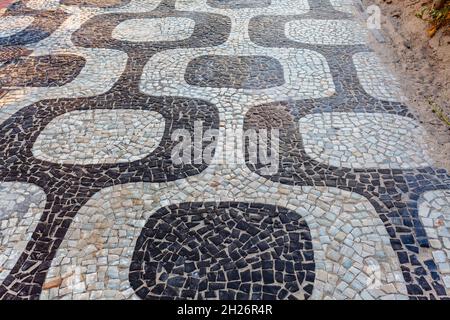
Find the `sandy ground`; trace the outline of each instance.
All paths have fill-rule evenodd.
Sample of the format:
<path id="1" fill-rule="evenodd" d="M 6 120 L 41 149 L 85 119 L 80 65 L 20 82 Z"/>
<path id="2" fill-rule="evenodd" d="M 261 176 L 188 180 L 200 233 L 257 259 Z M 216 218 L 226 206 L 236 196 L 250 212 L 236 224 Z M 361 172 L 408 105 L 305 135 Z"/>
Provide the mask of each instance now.
<path id="1" fill-rule="evenodd" d="M 375 37 L 371 35 L 370 45 L 393 70 L 401 81 L 406 96 L 409 100 L 408 104 L 427 131 L 430 149 L 437 166 L 445 168 L 450 171 L 450 126 L 441 121 L 433 111 L 430 101 L 440 106 L 450 119 L 450 28 L 441 29 L 431 40 L 426 33 L 428 24 L 415 16 L 423 4 L 429 4 L 432 0 L 361 0 L 364 7 L 375 4 L 381 8 L 381 28 L 380 33 L 386 42 L 380 43 Z"/>

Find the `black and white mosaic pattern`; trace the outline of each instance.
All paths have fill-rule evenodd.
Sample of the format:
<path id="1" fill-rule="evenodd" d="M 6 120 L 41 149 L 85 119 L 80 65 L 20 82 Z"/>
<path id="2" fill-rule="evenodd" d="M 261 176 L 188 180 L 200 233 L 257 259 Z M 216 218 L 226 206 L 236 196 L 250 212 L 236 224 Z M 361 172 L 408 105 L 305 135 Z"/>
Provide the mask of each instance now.
<path id="1" fill-rule="evenodd" d="M 254 203 L 223 202 L 218 204 L 212 203 L 184 203 L 160 209 L 150 217 L 138 239 L 130 268 L 130 282 L 139 297 L 146 298 L 174 298 L 244 300 L 308 298 L 312 292 L 315 275 L 314 256 L 310 233 L 306 224 L 299 214 L 278 207 Z"/>
<path id="2" fill-rule="evenodd" d="M 366 44 L 368 32 L 351 0 L 226 0 L 20 0 L 11 5 L 0 18 L 0 299 L 448 299 L 450 287 L 449 204 L 450 177 L 444 169 L 436 168 L 423 138 L 426 134 L 411 113 L 395 79 Z M 258 133 L 278 129 L 279 145 L 275 170 L 267 171 L 267 164 L 252 163 L 250 143 L 242 138 L 244 129 Z M 214 155 L 212 163 L 197 158 L 190 163 L 173 163 L 171 156 L 179 141 L 171 138 L 180 128 L 193 137 L 212 129 L 220 133 L 212 149 L 208 140 L 191 149 L 193 159 L 207 149 Z"/>

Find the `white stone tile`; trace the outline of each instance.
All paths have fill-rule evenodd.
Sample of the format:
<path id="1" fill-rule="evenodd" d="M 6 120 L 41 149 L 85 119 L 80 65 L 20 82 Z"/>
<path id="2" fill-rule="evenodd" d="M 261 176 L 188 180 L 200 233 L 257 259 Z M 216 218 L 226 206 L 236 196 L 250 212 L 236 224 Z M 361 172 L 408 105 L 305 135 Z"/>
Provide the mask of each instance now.
<path id="1" fill-rule="evenodd" d="M 450 269 L 449 267 L 450 257 L 444 248 L 450 243 L 450 190 L 435 190 L 423 193 L 419 201 L 419 216 L 424 226 L 427 236 L 432 244 L 431 254 L 441 274 L 448 274 Z M 450 289 L 450 277 L 446 276 L 444 279 L 444 283 L 447 289 Z"/>
<path id="2" fill-rule="evenodd" d="M 329 20 L 307 19 L 302 19 L 300 20 L 293 20 L 286 23 L 285 30 L 286 36 L 290 39 L 297 42 L 310 44 L 331 45 L 351 45 L 366 44 L 368 34 L 366 29 L 361 27 L 358 22 L 349 20 Z"/>
<path id="3" fill-rule="evenodd" d="M 377 113 L 360 113 L 333 112 L 310 114 L 299 120 L 299 128 L 305 150 L 310 157 L 319 162 L 339 167 L 358 168 L 358 169 L 374 167 L 379 168 L 413 168 L 429 166 L 432 162 L 426 151 L 426 145 L 420 138 L 426 133 L 413 119 L 394 115 Z"/>
<path id="4" fill-rule="evenodd" d="M 118 40 L 134 42 L 148 42 L 171 41 L 177 41 L 189 38 L 193 33 L 195 25 L 195 21 L 188 18 L 181 18 L 170 17 L 166 18 L 136 19 L 124 20 L 112 31 L 112 37 Z"/>
<path id="5" fill-rule="evenodd" d="M 354 55 L 353 60 L 357 73 L 358 78 L 363 89 L 371 96 L 375 98 L 387 101 L 401 102 L 406 100 L 401 90 L 399 81 L 382 63 L 375 53 L 367 52 L 362 52 Z"/>
<path id="6" fill-rule="evenodd" d="M 164 133 L 165 125 L 165 120 L 159 113 L 145 110 L 109 109 L 96 109 L 98 110 L 74 111 L 64 114 L 52 120 L 41 133 L 34 144 L 32 151 L 34 156 L 39 159 L 56 163 L 87 164 L 129 162 L 138 160 L 150 154 L 158 145 Z"/>
<path id="7" fill-rule="evenodd" d="M 0 182 L 0 282 L 2 282 L 13 268 L 26 246 L 32 235 L 44 209 L 46 196 L 42 189 L 32 184 L 17 182 Z"/>

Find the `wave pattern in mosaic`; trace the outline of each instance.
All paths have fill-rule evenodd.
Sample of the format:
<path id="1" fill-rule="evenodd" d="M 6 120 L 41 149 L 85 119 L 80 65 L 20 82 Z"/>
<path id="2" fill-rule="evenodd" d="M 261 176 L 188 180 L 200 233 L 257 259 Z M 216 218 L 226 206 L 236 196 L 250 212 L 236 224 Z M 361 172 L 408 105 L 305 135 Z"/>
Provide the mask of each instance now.
<path id="1" fill-rule="evenodd" d="M 0 19 L 0 201 L 7 210 L 0 211 L 2 241 L 0 299 L 142 299 L 150 298 L 391 299 L 448 299 L 448 243 L 447 213 L 450 178 L 445 170 L 434 167 L 420 138 L 425 135 L 405 103 L 397 81 L 365 43 L 367 32 L 359 21 L 357 6 L 351 0 L 259 0 L 255 1 L 177 0 L 146 1 L 142 0 L 63 0 L 21 0 L 10 6 Z M 243 129 L 258 133 L 278 129 L 279 147 L 273 171 L 267 170 L 267 163 L 251 163 L 249 146 L 241 139 Z M 176 164 L 171 156 L 178 143 L 171 137 L 181 131 L 192 137 L 214 130 L 219 135 L 212 148 L 208 142 L 196 144 L 190 153 L 198 162 Z M 212 163 L 198 157 L 207 149 L 213 157 Z"/>
<path id="2" fill-rule="evenodd" d="M 143 92 L 159 95 L 176 95 L 191 96 L 209 100 L 220 100 L 228 96 L 227 102 L 238 104 L 252 104 L 281 99 L 290 97 L 295 99 L 319 98 L 332 95 L 334 91 L 332 79 L 325 59 L 319 54 L 313 51 L 307 50 L 277 49 L 270 50 L 256 47 L 238 49 L 227 46 L 223 48 L 205 48 L 164 51 L 153 56 L 144 68 L 141 88 Z M 235 55 L 242 58 L 226 58 L 221 61 L 225 70 L 227 63 L 241 61 L 242 72 L 236 65 L 227 76 L 239 81 L 249 80 L 248 86 L 235 84 L 232 88 L 228 83 L 234 79 L 213 80 L 224 82 L 223 87 L 219 87 L 205 84 L 203 89 L 189 84 L 186 80 L 196 83 L 185 73 L 193 70 L 187 66 L 192 62 L 201 57 L 215 55 L 222 56 Z M 264 78 L 270 68 L 276 68 L 277 75 L 272 74 L 274 86 L 269 88 Z M 265 63 L 257 63 L 261 56 L 271 58 L 278 61 L 270 66 Z M 256 71 L 249 71 L 246 66 L 254 63 L 261 69 L 256 80 L 254 75 Z M 283 66 L 284 80 L 282 84 L 280 80 L 281 76 L 279 69 L 279 64 Z M 207 72 L 212 72 L 216 69 L 212 65 Z M 226 72 L 219 72 L 224 77 Z M 250 85 L 253 81 L 254 85 Z"/>
<path id="3" fill-rule="evenodd" d="M 40 56 L 34 57 L 32 56 L 9 61 L 1 66 L 0 84 L 5 87 L 47 87 L 62 86 L 70 82 L 78 76 L 85 64 L 83 57 L 74 55 L 50 55 L 48 56 Z"/>

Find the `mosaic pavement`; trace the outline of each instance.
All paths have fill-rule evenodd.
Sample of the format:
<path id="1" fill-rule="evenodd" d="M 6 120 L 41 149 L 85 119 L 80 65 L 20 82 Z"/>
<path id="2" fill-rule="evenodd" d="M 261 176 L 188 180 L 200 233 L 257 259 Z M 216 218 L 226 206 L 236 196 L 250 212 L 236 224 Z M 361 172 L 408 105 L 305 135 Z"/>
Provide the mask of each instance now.
<path id="1" fill-rule="evenodd" d="M 450 295 L 450 177 L 445 170 L 435 167 L 423 138 L 425 133 L 408 108 L 397 81 L 366 45 L 368 32 L 352 0 L 26 0 L 13 3 L 0 19 L 0 299 L 447 299 Z M 177 134 L 182 128 L 189 138 L 217 131 L 218 135 L 194 144 L 188 155 L 193 161 L 174 162 L 172 156 L 178 150 Z M 252 132 L 267 152 L 257 154 L 243 132 Z M 263 135 L 273 147 L 277 140 L 277 152 L 268 154 Z"/>

